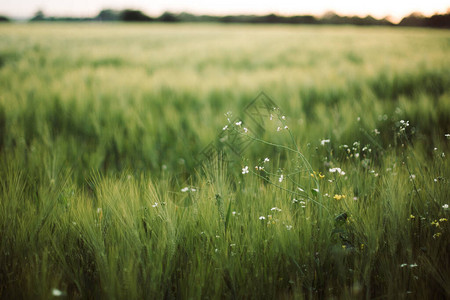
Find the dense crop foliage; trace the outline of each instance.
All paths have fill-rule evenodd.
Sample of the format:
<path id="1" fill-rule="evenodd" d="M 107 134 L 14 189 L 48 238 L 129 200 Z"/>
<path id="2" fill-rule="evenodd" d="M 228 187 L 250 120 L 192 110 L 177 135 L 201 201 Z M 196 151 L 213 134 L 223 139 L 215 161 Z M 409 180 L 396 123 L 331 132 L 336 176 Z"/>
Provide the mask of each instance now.
<path id="1" fill-rule="evenodd" d="M 46 299 L 51 297 L 125 299 L 170 298 L 344 298 L 434 299 L 450 297 L 449 163 L 450 129 L 450 32 L 420 29 L 286 26 L 201 25 L 45 24 L 6 24 L 0 26 L 0 299 Z M 223 141 L 226 135 L 252 142 L 235 157 L 203 159 L 201 153 L 210 142 Z M 258 131 L 244 110 L 263 90 L 274 105 L 260 115 L 264 128 Z M 189 186 L 176 183 L 191 174 Z"/>

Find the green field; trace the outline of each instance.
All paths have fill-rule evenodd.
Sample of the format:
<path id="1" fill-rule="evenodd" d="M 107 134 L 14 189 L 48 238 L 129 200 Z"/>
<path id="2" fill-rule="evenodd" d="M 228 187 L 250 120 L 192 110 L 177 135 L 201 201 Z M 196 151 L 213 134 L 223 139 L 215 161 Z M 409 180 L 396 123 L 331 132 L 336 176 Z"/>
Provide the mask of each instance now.
<path id="1" fill-rule="evenodd" d="M 450 31 L 386 27 L 178 24 L 42 24 L 0 24 L 0 299 L 47 299 L 58 296 L 73 299 L 409 299 L 444 299 L 450 297 L 450 208 L 450 163 Z M 208 144 L 218 150 L 219 156 L 204 156 Z M 273 101 L 263 110 L 253 105 L 262 99 Z"/>

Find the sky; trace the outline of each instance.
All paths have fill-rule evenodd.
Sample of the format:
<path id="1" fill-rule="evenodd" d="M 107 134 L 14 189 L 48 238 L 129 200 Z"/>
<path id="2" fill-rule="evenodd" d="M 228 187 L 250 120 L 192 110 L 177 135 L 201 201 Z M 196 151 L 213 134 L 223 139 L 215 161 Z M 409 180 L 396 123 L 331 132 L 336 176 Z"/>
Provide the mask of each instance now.
<path id="1" fill-rule="evenodd" d="M 444 13 L 450 9 L 450 0 L 339 0 L 294 1 L 290 0 L 261 0 L 257 1 L 241 0 L 216 1 L 206 0 L 193 0 L 187 1 L 177 0 L 48 0 L 0 0 L 0 15 L 6 15 L 10 17 L 29 17 L 34 15 L 36 11 L 41 10 L 48 16 L 64 16 L 87 17 L 95 16 L 101 10 L 106 8 L 119 9 L 129 8 L 141 10 L 150 16 L 156 16 L 165 11 L 178 12 L 188 12 L 198 14 L 211 14 L 215 15 L 236 14 L 261 14 L 274 13 L 288 15 L 295 15 L 310 14 L 319 16 L 328 11 L 333 11 L 342 15 L 354 15 L 365 16 L 369 14 L 378 18 L 390 16 L 392 21 L 397 21 L 413 12 L 420 12 L 428 16 L 437 12 Z"/>

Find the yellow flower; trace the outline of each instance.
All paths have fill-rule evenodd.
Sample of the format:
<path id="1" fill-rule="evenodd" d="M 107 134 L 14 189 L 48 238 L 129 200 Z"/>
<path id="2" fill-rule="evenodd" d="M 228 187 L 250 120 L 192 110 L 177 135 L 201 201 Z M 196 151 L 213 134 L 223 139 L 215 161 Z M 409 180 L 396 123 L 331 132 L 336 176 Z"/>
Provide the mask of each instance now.
<path id="1" fill-rule="evenodd" d="M 337 200 L 340 200 L 345 198 L 345 195 L 343 195 L 335 194 L 333 198 Z"/>
<path id="2" fill-rule="evenodd" d="M 449 221 L 445 218 L 438 219 L 440 220 L 438 221 L 442 222 Z"/>
<path id="3" fill-rule="evenodd" d="M 415 219 L 415 216 L 411 214 L 410 217 L 411 220 Z"/>
<path id="4" fill-rule="evenodd" d="M 364 250 L 365 245 L 363 244 L 361 244 L 360 247 L 361 250 Z"/>
<path id="5" fill-rule="evenodd" d="M 434 233 L 433 238 L 437 238 L 437 237 L 441 236 L 441 233 L 439 232 L 435 234 Z"/>
<path id="6" fill-rule="evenodd" d="M 324 179 L 325 178 L 325 174 L 324 176 L 320 171 L 319 173 L 319 177 L 320 179 Z"/>
<path id="7" fill-rule="evenodd" d="M 437 220 L 433 220 L 435 221 L 431 222 L 431 225 L 433 225 L 437 227 L 439 227 L 439 222 Z"/>

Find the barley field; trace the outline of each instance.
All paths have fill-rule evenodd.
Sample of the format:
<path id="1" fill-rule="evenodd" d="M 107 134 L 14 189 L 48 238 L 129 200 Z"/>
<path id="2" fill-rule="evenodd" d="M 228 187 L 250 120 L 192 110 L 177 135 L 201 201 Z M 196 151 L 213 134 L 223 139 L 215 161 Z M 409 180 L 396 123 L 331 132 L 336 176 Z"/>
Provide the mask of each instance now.
<path id="1" fill-rule="evenodd" d="M 450 180 L 450 30 L 378 27 L 189 24 L 44 23 L 40 24 L 0 24 L 0 299 L 263 299 L 448 299 L 450 295 Z"/>

